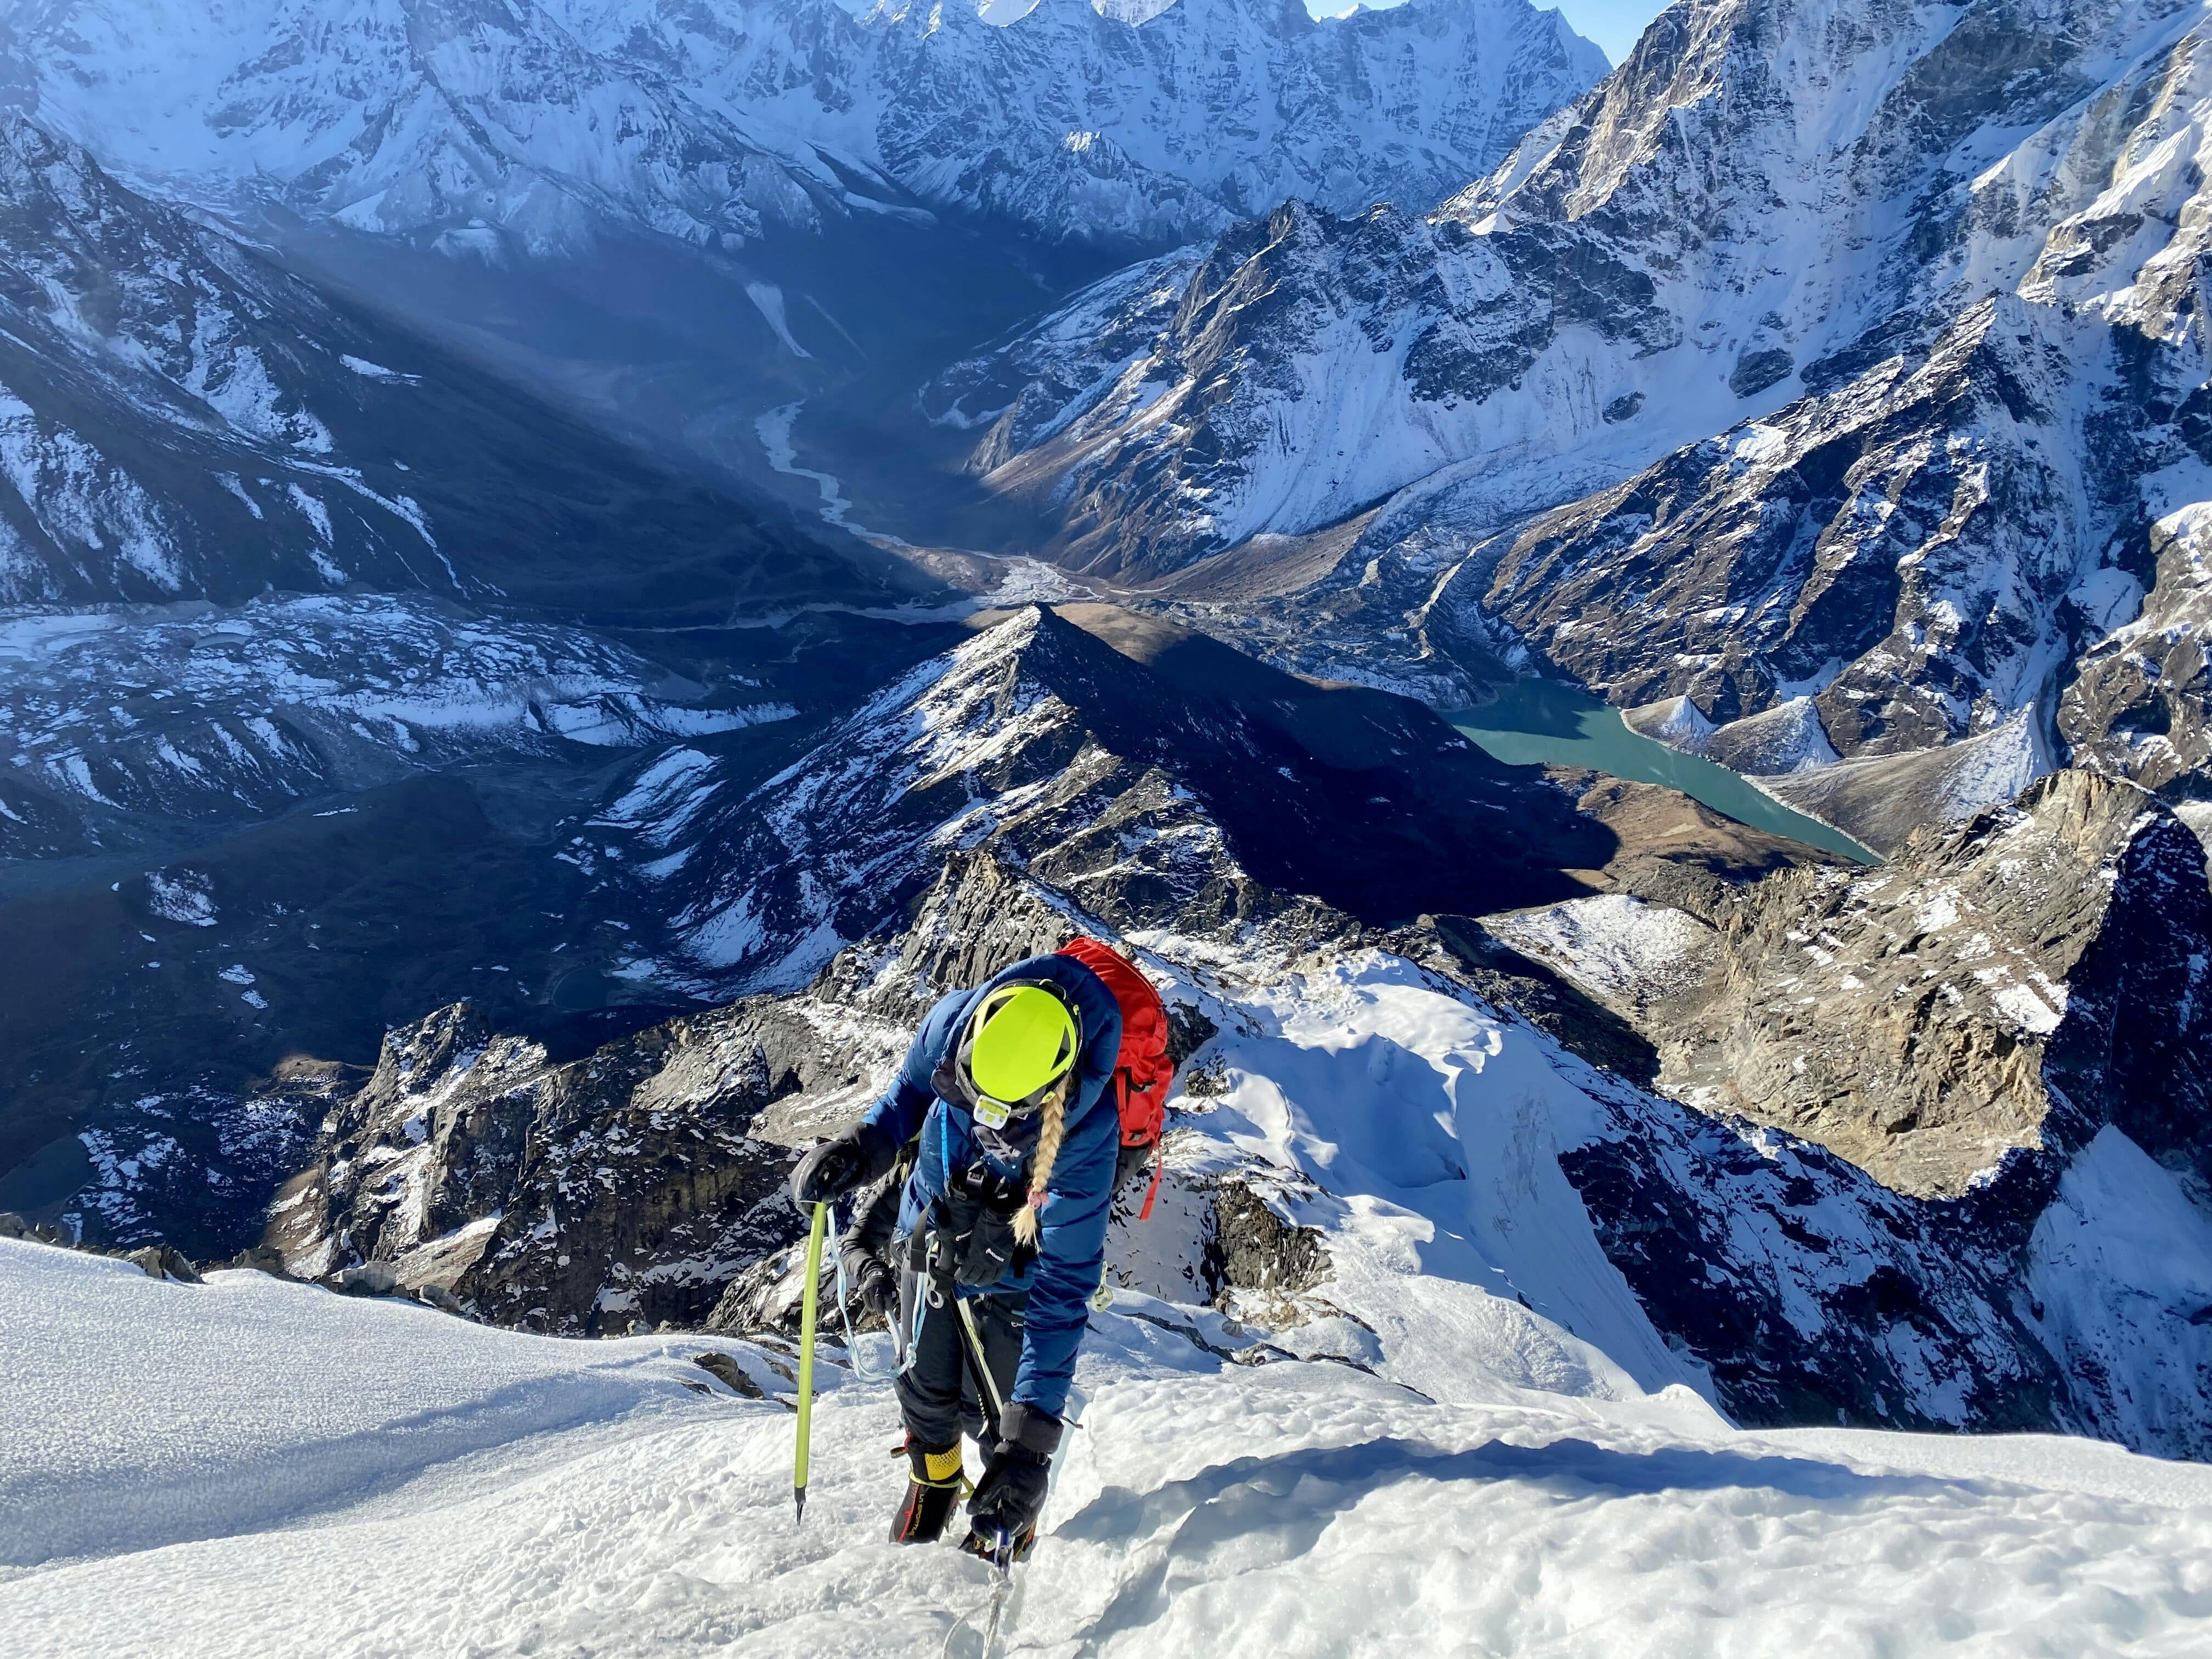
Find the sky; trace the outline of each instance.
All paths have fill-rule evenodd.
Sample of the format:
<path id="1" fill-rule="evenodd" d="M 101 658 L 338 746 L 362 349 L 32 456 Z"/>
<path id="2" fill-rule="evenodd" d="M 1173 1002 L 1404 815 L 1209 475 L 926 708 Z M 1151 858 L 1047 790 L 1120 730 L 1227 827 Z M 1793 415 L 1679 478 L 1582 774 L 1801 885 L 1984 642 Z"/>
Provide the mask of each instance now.
<path id="1" fill-rule="evenodd" d="M 1663 7 L 1663 0 L 1552 0 L 1572 28 L 1600 46 L 1616 66 L 1624 59 L 1645 26 Z M 1338 15 L 1351 9 L 1351 0 L 1307 0 L 1309 9 L 1317 15 Z"/>

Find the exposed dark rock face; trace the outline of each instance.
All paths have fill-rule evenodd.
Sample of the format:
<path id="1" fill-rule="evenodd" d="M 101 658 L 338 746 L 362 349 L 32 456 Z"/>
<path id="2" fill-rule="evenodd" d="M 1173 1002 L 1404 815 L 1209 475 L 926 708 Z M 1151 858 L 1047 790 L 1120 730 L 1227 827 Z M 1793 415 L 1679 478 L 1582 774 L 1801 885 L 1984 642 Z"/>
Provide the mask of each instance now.
<path id="1" fill-rule="evenodd" d="M 2058 703 L 2057 729 L 2080 763 L 2130 777 L 2168 794 L 2212 799 L 2212 666 L 2208 665 L 2208 641 L 2212 634 L 2212 520 L 2193 508 L 2149 526 L 2147 551 L 2153 556 L 2145 593 L 2137 599 L 2137 578 L 2124 566 L 2111 570 L 2104 585 L 2110 605 L 2095 618 L 2113 629 L 2081 657 Z"/>
<path id="2" fill-rule="evenodd" d="M 197 1285 L 204 1282 L 189 1260 L 170 1246 L 148 1246 L 130 1253 L 124 1258 L 137 1266 L 151 1278 L 182 1284 Z"/>
<path id="3" fill-rule="evenodd" d="M 1929 830 L 1876 872 L 1813 872 L 1780 877 L 1747 892 L 1721 930 L 1716 975 L 1655 1015 L 1669 1088 L 1825 1145 L 1905 1193 L 1957 1196 L 2014 1147 L 2075 1149 L 2109 1121 L 2170 1166 L 2212 1184 L 2211 902 L 2201 843 L 2153 798 L 2127 784 L 2072 769 L 2033 785 L 2014 805 L 1983 813 L 1956 830 Z"/>
<path id="4" fill-rule="evenodd" d="M 1329 1275 L 1329 1261 L 1320 1230 L 1285 1221 L 1248 1182 L 1231 1177 L 1221 1180 L 1214 1190 L 1214 1222 L 1210 1260 L 1218 1258 L 1221 1289 L 1285 1299 L 1313 1287 Z"/>
<path id="5" fill-rule="evenodd" d="M 1999 1181 L 1963 1199 L 1931 1201 L 1903 1196 L 1820 1148 L 1771 1133 L 1760 1135 L 1666 1101 L 1624 1102 L 1611 1132 L 1562 1154 L 1559 1163 L 1588 1207 L 1605 1249 L 1662 1332 L 1708 1366 L 1726 1410 L 1745 1425 L 1856 1424 L 1927 1431 L 2024 1431 L 2063 1429 L 2133 1440 L 2133 1426 L 2118 1413 L 2104 1413 L 2045 1344 L 2027 1316 L 2021 1271 L 2030 1231 L 2057 1185 L 2055 1161 L 2019 1161 Z M 2212 1432 L 2199 1425 L 2189 1443 L 2212 1447 Z"/>
<path id="6" fill-rule="evenodd" d="M 701 988 L 780 988 L 805 982 L 842 943 L 867 936 L 928 885 L 950 848 L 980 846 L 1124 927 L 1326 928 L 1350 916 L 1384 924 L 1437 907 L 1474 910 L 1581 890 L 1564 870 L 1604 866 L 1616 840 L 1541 778 L 1495 763 L 1418 703 L 1360 688 L 1320 685 L 1270 669 L 1202 635 L 1103 606 L 995 618 L 970 642 L 880 694 L 783 775 L 751 789 L 726 785 L 706 755 L 682 750 L 653 762 L 603 822 L 633 838 L 633 863 L 658 877 L 653 897 L 680 920 L 689 970 Z"/>
<path id="7" fill-rule="evenodd" d="M 791 1161 L 783 1148 L 750 1133 L 759 1115 L 825 1058 L 799 1021 L 775 1005 L 733 1010 L 696 1029 L 684 1021 L 642 1033 L 566 1066 L 549 1066 L 542 1045 L 493 1033 L 476 1011 L 459 1004 L 391 1036 L 374 1079 L 325 1125 L 325 1158 L 279 1195 L 270 1233 L 295 1273 L 316 1277 L 361 1259 L 389 1262 L 403 1286 L 441 1285 L 487 1319 L 586 1334 L 627 1329 L 631 1322 L 696 1323 L 737 1268 L 786 1239 L 797 1224 L 782 1188 Z"/>

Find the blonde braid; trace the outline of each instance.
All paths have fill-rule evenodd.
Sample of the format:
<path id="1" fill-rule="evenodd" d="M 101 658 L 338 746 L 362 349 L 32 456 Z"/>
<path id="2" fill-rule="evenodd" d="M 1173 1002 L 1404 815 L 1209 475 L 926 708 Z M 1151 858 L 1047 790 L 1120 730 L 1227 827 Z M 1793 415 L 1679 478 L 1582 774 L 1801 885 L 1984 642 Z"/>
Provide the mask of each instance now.
<path id="1" fill-rule="evenodd" d="M 1018 1241 L 1026 1246 L 1036 1247 L 1040 1230 L 1038 1213 L 1047 1198 L 1048 1184 L 1061 1145 L 1071 1072 L 1044 1102 L 1038 1142 L 1034 1157 L 1027 1201 L 1015 1215 L 1012 1226 Z"/>

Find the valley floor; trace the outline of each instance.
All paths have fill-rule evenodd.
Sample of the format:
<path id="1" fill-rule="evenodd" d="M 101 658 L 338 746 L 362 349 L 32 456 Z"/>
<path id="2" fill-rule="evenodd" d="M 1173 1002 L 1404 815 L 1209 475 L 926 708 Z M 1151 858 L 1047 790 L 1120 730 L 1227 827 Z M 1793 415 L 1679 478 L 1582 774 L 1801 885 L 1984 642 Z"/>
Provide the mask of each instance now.
<path id="1" fill-rule="evenodd" d="M 826 1368 L 806 1526 L 791 1523 L 791 1419 L 779 1358 L 739 1342 L 672 1335 L 580 1343 L 489 1329 L 407 1304 L 350 1300 L 248 1273 L 217 1273 L 204 1288 L 153 1281 L 122 1263 L 0 1241 L 0 1624 L 15 1656 L 928 1655 L 988 1596 L 987 1569 L 947 1548 L 897 1548 L 880 1541 L 899 1488 L 890 1392 Z M 1013 1611 L 1010 1653 L 1515 1656 L 2201 1654 L 2212 1631 L 2212 1468 L 2143 1459 L 2106 1444 L 2039 1437 L 1975 1439 L 1853 1431 L 1736 1432 L 1679 1384 L 1650 1395 L 1610 1373 L 1566 1393 L 1479 1382 L 1454 1404 L 1340 1364 L 1225 1364 L 1161 1326 L 1214 1317 L 1133 1295 L 1095 1322 L 1080 1382 L 1088 1400 Z M 706 1346 L 726 1352 L 767 1398 L 748 1399 L 689 1362 Z"/>

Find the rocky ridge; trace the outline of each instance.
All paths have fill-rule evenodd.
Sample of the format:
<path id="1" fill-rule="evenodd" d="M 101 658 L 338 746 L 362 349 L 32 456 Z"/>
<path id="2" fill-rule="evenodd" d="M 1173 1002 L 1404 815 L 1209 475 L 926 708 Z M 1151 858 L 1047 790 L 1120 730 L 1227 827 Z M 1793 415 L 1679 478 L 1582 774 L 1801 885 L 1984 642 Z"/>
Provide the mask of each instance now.
<path id="1" fill-rule="evenodd" d="M 1742 1420 L 1965 1429 L 2069 1428 L 2186 1456 L 2212 1450 L 2198 1374 L 2208 1284 L 2153 1282 L 2110 1243 L 2117 1200 L 2187 1220 L 2204 1137 L 2187 1054 L 2196 1016 L 2172 1001 L 2212 949 L 2201 853 L 2170 816 L 2131 786 L 2069 772 L 1912 865 L 1868 874 L 1685 866 L 1671 908 L 1623 890 L 1522 911 L 1416 919 L 1385 933 L 1333 906 L 1261 884 L 1208 805 L 1162 781 L 1138 792 L 1053 793 L 1085 743 L 1034 775 L 1018 762 L 1048 699 L 1006 694 L 1007 666 L 1057 685 L 1092 645 L 1147 653 L 1167 684 L 1187 637 L 1110 615 L 1002 620 L 905 690 L 911 709 L 951 678 L 989 664 L 996 720 L 869 723 L 934 738 L 980 832 L 940 836 L 941 814 L 911 811 L 912 782 L 808 811 L 807 865 L 877 898 L 876 924 L 794 991 L 751 994 L 558 1065 L 459 1010 L 395 1034 L 377 1079 L 325 1125 L 323 1157 L 281 1220 L 290 1258 L 327 1270 L 349 1251 L 392 1261 L 396 1277 L 436 1278 L 480 1314 L 585 1331 L 660 1317 L 776 1330 L 795 1285 L 785 1247 L 797 1224 L 778 1188 L 791 1148 L 829 1130 L 871 1097 L 933 996 L 1079 930 L 1119 939 L 1164 988 L 1188 1050 L 1170 1119 L 1164 1219 L 1116 1231 L 1116 1277 L 1132 1293 L 1214 1303 L 1238 1322 L 1230 1346 L 1365 1361 L 1341 1288 L 1370 1270 L 1344 1206 L 1379 1203 L 1483 1218 L 1495 1182 L 1558 1179 L 1561 1217 L 1650 1322 L 1651 1375 L 1696 1378 Z M 1904 1013 L 1906 1079 L 1991 1079 L 1970 1121 L 1875 1124 L 1881 1156 L 1802 1107 L 1782 1046 L 1820 1017 L 1800 1000 L 1770 1008 L 1775 952 L 1835 972 L 1899 947 L 1887 935 L 1946 896 L 1959 914 L 1911 940 L 1922 958 L 1966 952 L 1955 1007 L 1936 986 Z M 1286 1093 L 1373 1090 L 1376 1121 L 1427 1123 L 1420 1101 L 1459 1061 L 1400 1059 L 1407 1028 L 1364 1025 L 1407 995 L 1497 1026 L 1493 1057 L 1467 1074 L 1443 1139 L 1413 1128 L 1316 1160 L 1276 1146 L 1263 1127 Z M 1682 1063 L 1649 1017 L 1695 994 L 1732 951 L 1745 983 L 1711 1001 L 1706 1025 L 1749 1053 L 1741 1098 L 1653 1093 L 1653 1073 Z M 836 734 L 746 809 L 757 816 L 881 769 L 873 748 Z M 1500 1266 L 1503 1304 L 1573 1320 L 1562 1243 Z M 1876 1050 L 1835 1046 L 1814 1082 L 1886 1102 L 1897 1090 Z M 1585 940 L 1618 914 L 1646 919 L 1610 954 L 1551 949 L 1537 917 L 1583 916 Z M 1861 896 L 1850 940 L 1791 939 L 1805 907 L 1886 878 Z M 1173 813 L 1178 862 L 1164 876 L 1139 806 Z M 1053 860 L 1024 840 L 1024 813 L 1054 800 Z M 1985 1161 L 1980 1180 L 1914 1181 L 1943 1155 Z M 2025 1030 L 2023 994 L 2054 1010 L 2067 985 L 2057 1035 Z M 2015 1133 L 2039 1064 L 2049 1091 L 2037 1134 Z M 2166 948 L 2147 950 L 2140 905 L 2162 914 Z M 922 872 L 910 901 L 887 871 Z"/>
<path id="2" fill-rule="evenodd" d="M 931 882 L 948 851 L 988 846 L 1093 914 L 1236 929 L 1299 915 L 1310 893 L 1341 913 L 1385 923 L 1440 905 L 1464 908 L 1583 890 L 1573 870 L 1602 867 L 1619 848 L 1613 835 L 1537 777 L 1497 764 L 1417 703 L 1358 688 L 1321 685 L 1269 668 L 1175 624 L 1096 605 L 980 616 L 969 641 L 921 665 L 872 698 L 781 774 L 754 784 L 690 747 L 657 757 L 586 832 L 586 842 L 624 851 L 620 865 L 674 924 L 673 951 L 643 970 L 703 992 L 798 988 L 843 945 L 866 937 Z"/>

